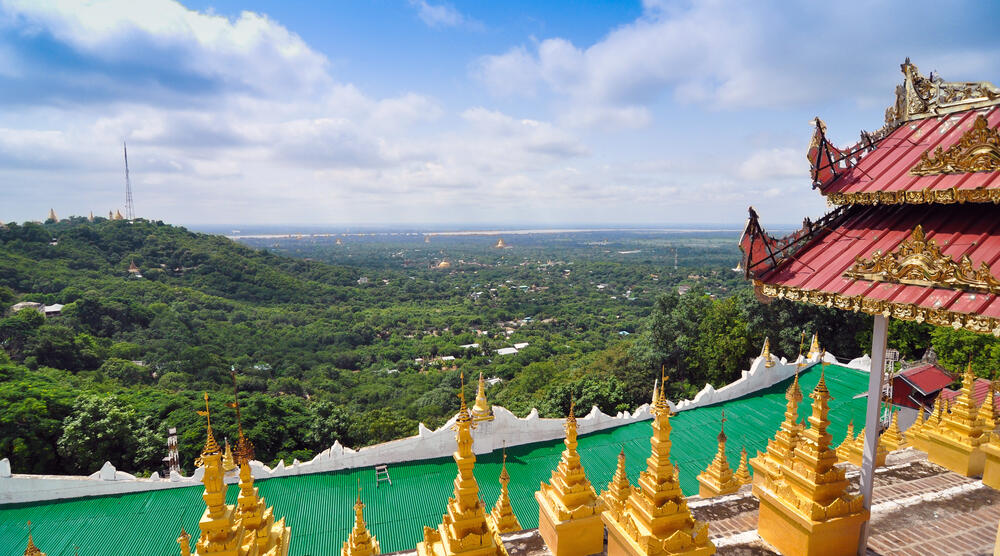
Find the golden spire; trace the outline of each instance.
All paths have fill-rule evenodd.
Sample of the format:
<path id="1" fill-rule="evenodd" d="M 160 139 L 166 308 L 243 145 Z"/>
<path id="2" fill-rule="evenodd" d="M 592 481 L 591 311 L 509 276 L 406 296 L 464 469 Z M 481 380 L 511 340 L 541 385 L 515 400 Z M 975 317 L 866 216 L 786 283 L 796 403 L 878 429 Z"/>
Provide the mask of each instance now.
<path id="1" fill-rule="evenodd" d="M 985 398 L 983 403 L 979 408 L 977 412 L 977 424 L 980 429 L 986 433 L 992 432 L 996 427 L 995 396 L 995 383 L 991 381 Z"/>
<path id="2" fill-rule="evenodd" d="M 479 379 L 476 401 L 472 410 L 473 418 L 477 421 L 486 421 L 491 420 L 495 417 L 492 414 L 492 409 L 486 397 L 485 390 L 485 381 L 482 372 L 480 372 Z"/>
<path id="3" fill-rule="evenodd" d="M 28 529 L 28 540 L 26 548 L 24 552 L 24 556 L 45 556 L 45 554 L 33 543 L 33 539 L 31 531 L 31 521 L 27 521 Z"/>
<path id="4" fill-rule="evenodd" d="M 766 368 L 770 368 L 775 366 L 775 361 L 770 352 L 769 338 L 765 336 L 765 339 L 762 350 L 760 355 L 764 360 Z"/>
<path id="5" fill-rule="evenodd" d="M 651 450 L 646 469 L 639 474 L 638 488 L 632 490 L 620 515 L 609 512 L 601 515 L 607 529 L 608 543 L 625 547 L 625 553 L 646 555 L 661 554 L 692 554 L 705 555 L 714 553 L 715 547 L 708 538 L 708 525 L 693 518 L 677 478 L 677 470 L 670 460 L 670 412 L 664 396 L 666 372 L 661 370 L 661 391 L 655 409 L 650 442 Z"/>
<path id="6" fill-rule="evenodd" d="M 227 473 L 237 468 L 233 455 L 231 448 L 228 442 L 228 438 L 226 438 L 224 442 L 224 452 L 222 460 L 223 470 Z"/>
<path id="7" fill-rule="evenodd" d="M 179 544 L 181 552 L 181 556 L 190 556 L 190 537 L 182 527 L 181 532 L 179 536 L 176 541 Z"/>
<path id="8" fill-rule="evenodd" d="M 786 402 L 785 418 L 776 432 L 773 439 L 769 440 L 765 451 L 749 461 L 754 470 L 753 479 L 755 488 L 765 482 L 774 480 L 778 477 L 780 464 L 792 457 L 796 445 L 803 426 L 799 421 L 798 414 L 798 408 L 803 398 L 802 390 L 799 384 L 797 368 L 796 373 L 785 394 Z"/>
<path id="9" fill-rule="evenodd" d="M 948 412 L 941 410 L 938 425 L 926 433 L 925 447 L 929 461 L 943 466 L 965 476 L 982 475 L 985 458 L 981 445 L 989 441 L 989 435 L 984 434 L 985 418 L 980 420 L 973 396 L 975 377 L 972 370 L 971 359 L 964 373 L 961 391 Z"/>
<path id="10" fill-rule="evenodd" d="M 207 436 L 206 443 L 203 449 L 200 457 L 196 459 L 195 464 L 198 468 L 204 465 L 204 456 L 216 455 L 220 454 L 221 450 L 214 437 L 211 425 L 210 409 L 208 404 L 209 398 L 208 393 L 204 391 L 205 411 L 196 411 L 201 416 L 206 417 L 206 426 Z"/>
<path id="11" fill-rule="evenodd" d="M 807 358 L 811 359 L 817 356 L 825 356 L 825 352 L 821 349 L 818 338 L 818 333 L 814 333 L 811 341 L 810 346 L 809 352 Z"/>
<path id="12" fill-rule="evenodd" d="M 862 524 L 869 518 L 869 512 L 863 508 L 863 496 L 848 494 L 849 482 L 842 467 L 837 467 L 838 456 L 830 446 L 832 438 L 828 431 L 830 394 L 825 382 L 825 363 L 821 368 L 821 378 L 812 393 L 811 415 L 808 419 L 809 427 L 798 435 L 793 454 L 784 456 L 778 466 L 777 473 L 758 482 L 756 473 L 754 479 L 754 493 L 760 501 L 758 530 L 761 537 L 784 554 L 840 554 L 855 553 Z"/>
<path id="13" fill-rule="evenodd" d="M 750 484 L 752 481 L 748 466 L 748 455 L 745 445 L 741 451 L 741 456 L 739 465 L 733 477 L 742 485 Z"/>
<path id="14" fill-rule="evenodd" d="M 618 456 L 618 461 L 615 473 L 606 490 L 600 496 L 606 507 L 605 511 L 611 512 L 616 518 L 620 518 L 632 490 L 632 488 L 627 476 L 625 468 L 626 459 L 623 446 Z"/>
<path id="15" fill-rule="evenodd" d="M 556 469 L 552 473 L 549 483 L 541 483 L 535 497 L 539 505 L 539 533 L 552 553 L 568 553 L 591 554 L 602 551 L 603 543 L 603 529 L 600 518 L 604 505 L 586 476 L 577 448 L 577 421 L 575 417 L 575 401 L 571 395 L 569 412 L 564 423 L 566 434 L 564 442 L 565 448 Z M 568 546 L 575 547 L 571 551 Z"/>
<path id="16" fill-rule="evenodd" d="M 48 216 L 48 220 L 57 221 L 58 221 L 58 217 L 54 211 L 54 209 L 50 208 L 50 211 Z"/>
<path id="17" fill-rule="evenodd" d="M 724 432 L 725 414 L 723 409 L 720 426 L 720 432 L 718 436 L 718 449 L 715 457 L 708 467 L 696 477 L 699 483 L 699 494 L 703 499 L 735 492 L 739 489 L 740 483 L 734 476 L 727 460 L 725 448 L 727 438 Z"/>
<path id="18" fill-rule="evenodd" d="M 855 440 L 853 419 L 849 422 L 844 439 L 842 441 L 835 450 L 839 458 L 847 461 L 850 449 Z"/>
<path id="19" fill-rule="evenodd" d="M 884 445 L 888 451 L 894 451 L 907 447 L 907 442 L 905 437 L 898 427 L 898 410 L 893 412 L 889 428 L 880 436 L 879 442 Z"/>
<path id="20" fill-rule="evenodd" d="M 363 511 L 365 506 L 361 499 L 361 492 L 360 479 L 358 479 L 358 493 L 356 502 L 354 506 L 355 512 L 355 523 L 348 540 L 344 542 L 342 549 L 342 556 L 372 556 L 380 553 L 380 549 L 378 541 L 369 531 L 364 520 Z"/>
<path id="21" fill-rule="evenodd" d="M 804 342 L 805 333 L 803 330 L 800 334 L 800 343 L 797 358 L 796 357 L 797 368 L 804 365 L 799 361 L 802 357 L 802 353 Z M 796 372 L 797 375 L 797 369 Z"/>
<path id="22" fill-rule="evenodd" d="M 454 492 L 448 503 L 447 511 L 436 529 L 424 527 L 424 540 L 417 545 L 418 556 L 447 556 L 468 553 L 478 556 L 506 554 L 498 535 L 490 534 L 484 506 L 480 500 L 478 484 L 474 475 L 475 456 L 472 450 L 473 441 L 470 430 L 476 427 L 466 406 L 464 392 L 464 372 L 460 376 L 462 386 L 458 394 L 461 404 L 453 429 L 456 433 L 457 449 L 453 455 L 458 472 L 454 482 Z"/>
<path id="23" fill-rule="evenodd" d="M 501 486 L 501 493 L 493 509 L 487 519 L 494 530 L 500 533 L 505 533 L 522 530 L 522 528 L 512 508 L 509 495 L 509 486 L 510 476 L 506 469 L 506 463 L 507 455 L 504 447 L 502 469 L 499 478 Z"/>
<path id="24" fill-rule="evenodd" d="M 227 405 L 235 410 L 238 428 L 238 434 L 235 457 L 235 461 L 236 465 L 241 466 L 245 463 L 249 463 L 254 457 L 254 446 L 245 435 L 242 427 L 240 407 L 238 400 L 238 390 L 235 367 L 232 367 L 230 372 L 233 382 L 234 401 Z"/>
<path id="25" fill-rule="evenodd" d="M 88 217 L 88 221 L 91 222 L 95 221 L 94 220 L 93 210 L 92 212 L 91 210 Z"/>

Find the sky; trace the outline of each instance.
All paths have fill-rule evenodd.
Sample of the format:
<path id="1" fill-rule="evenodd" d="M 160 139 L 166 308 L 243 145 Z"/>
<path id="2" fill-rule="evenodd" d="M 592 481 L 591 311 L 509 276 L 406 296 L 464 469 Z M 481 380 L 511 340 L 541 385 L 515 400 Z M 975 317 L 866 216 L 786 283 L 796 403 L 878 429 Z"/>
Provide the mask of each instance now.
<path id="1" fill-rule="evenodd" d="M 932 2 L 922 0 L 825 3 L 783 0 L 585 2 L 567 1 L 444 2 L 437 0 L 300 1 L 208 0 L 0 0 L 0 221 L 43 220 L 52 207 L 60 217 L 124 209 L 123 141 L 127 142 L 136 216 L 183 225 L 300 224 L 326 226 L 381 225 L 434 227 L 604 225 L 669 227 L 701 223 L 741 227 L 752 204 L 766 224 L 792 224 L 829 210 L 811 186 L 806 151 L 815 115 L 822 117 L 835 144 L 854 144 L 860 131 L 880 128 L 902 77 L 898 67 L 908 55 L 925 75 L 934 70 L 947 81 L 1000 81 L 1000 3 L 976 1 Z"/>

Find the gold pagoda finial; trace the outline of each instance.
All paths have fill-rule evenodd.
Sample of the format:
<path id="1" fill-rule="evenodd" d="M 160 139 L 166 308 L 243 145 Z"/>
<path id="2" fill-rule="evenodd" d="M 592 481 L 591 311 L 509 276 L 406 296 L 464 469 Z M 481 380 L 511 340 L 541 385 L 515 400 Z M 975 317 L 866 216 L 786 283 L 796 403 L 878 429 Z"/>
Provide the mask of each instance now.
<path id="1" fill-rule="evenodd" d="M 249 463 L 254 457 L 254 447 L 252 443 L 245 435 L 242 427 L 240 407 L 238 400 L 237 374 L 235 367 L 231 367 L 231 374 L 233 382 L 234 401 L 228 404 L 228 407 L 235 409 L 238 427 L 238 435 L 236 447 L 235 462 L 237 466 L 241 466 L 245 463 Z"/>
<path id="2" fill-rule="evenodd" d="M 499 477 L 499 481 L 501 485 L 501 493 L 493 509 L 487 517 L 487 520 L 498 533 L 505 533 L 522 530 L 522 528 L 512 509 L 509 494 L 509 486 L 510 476 L 506 469 L 506 461 L 507 457 L 505 445 L 504 444 L 502 462 L 502 468 Z"/>
<path id="3" fill-rule="evenodd" d="M 607 488 L 600 496 L 606 507 L 605 511 L 613 513 L 618 519 L 624 510 L 632 490 L 631 485 L 627 477 L 625 468 L 626 460 L 623 445 L 618 456 L 618 461 L 615 473 Z"/>
<path id="4" fill-rule="evenodd" d="M 355 523 L 347 541 L 343 545 L 341 556 L 372 556 L 380 553 L 379 541 L 370 533 L 365 522 L 363 514 L 364 505 L 361 499 L 361 491 L 360 478 L 358 478 L 358 492 L 356 502 L 354 506 L 355 512 Z"/>
<path id="5" fill-rule="evenodd" d="M 725 443 L 727 440 L 724 430 L 724 423 L 727 421 L 724 408 L 722 411 L 720 425 L 720 432 L 717 438 L 719 443 Z"/>
<path id="6" fill-rule="evenodd" d="M 734 476 L 738 482 L 742 485 L 750 484 L 752 481 L 748 466 L 748 454 L 745 446 L 742 446 L 740 462 Z"/>
<path id="7" fill-rule="evenodd" d="M 770 368 L 775 366 L 775 362 L 773 357 L 771 356 L 770 349 L 769 338 L 765 336 L 765 339 L 760 357 L 764 359 L 765 364 L 765 368 Z"/>
<path id="8" fill-rule="evenodd" d="M 28 529 L 28 542 L 23 556 L 45 556 L 45 554 L 33 543 L 33 539 L 31 529 L 31 520 L 27 521 Z"/>
<path id="9" fill-rule="evenodd" d="M 472 410 L 473 418 L 478 421 L 486 421 L 493 420 L 492 409 L 486 397 L 485 388 L 485 380 L 482 372 L 480 372 L 476 400 Z"/>
<path id="10" fill-rule="evenodd" d="M 206 417 L 207 427 L 206 426 L 207 434 L 206 443 L 202 451 L 202 456 L 196 460 L 196 466 L 200 467 L 204 456 L 220 454 L 221 450 L 214 437 L 211 425 L 211 421 L 209 403 L 209 395 L 204 391 L 205 411 L 196 411 L 201 416 Z"/>
<path id="11" fill-rule="evenodd" d="M 179 536 L 176 541 L 179 544 L 182 556 L 190 556 L 190 536 L 182 527 L 181 532 Z"/>

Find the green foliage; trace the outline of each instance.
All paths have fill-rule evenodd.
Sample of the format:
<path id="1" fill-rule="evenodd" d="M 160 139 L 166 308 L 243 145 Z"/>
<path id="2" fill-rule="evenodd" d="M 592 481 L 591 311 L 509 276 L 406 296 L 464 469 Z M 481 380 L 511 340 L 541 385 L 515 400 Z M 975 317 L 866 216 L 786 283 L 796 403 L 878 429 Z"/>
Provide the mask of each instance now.
<path id="1" fill-rule="evenodd" d="M 84 395 L 78 399 L 71 414 L 63 421 L 63 432 L 58 441 L 58 452 L 64 459 L 68 468 L 79 473 L 89 473 L 101 467 L 105 461 L 109 461 L 117 468 L 123 469 L 132 465 L 140 448 L 140 438 L 148 440 L 149 435 L 142 432 L 143 424 L 133 407 L 113 396 Z"/>
<path id="2" fill-rule="evenodd" d="M 964 330 L 956 330 L 944 327 L 933 327 L 930 333 L 931 343 L 938 356 L 939 364 L 950 371 L 958 373 L 965 370 L 967 364 L 971 362 L 973 370 L 978 376 L 992 379 L 1000 365 L 1000 339 L 988 334 L 978 334 Z"/>

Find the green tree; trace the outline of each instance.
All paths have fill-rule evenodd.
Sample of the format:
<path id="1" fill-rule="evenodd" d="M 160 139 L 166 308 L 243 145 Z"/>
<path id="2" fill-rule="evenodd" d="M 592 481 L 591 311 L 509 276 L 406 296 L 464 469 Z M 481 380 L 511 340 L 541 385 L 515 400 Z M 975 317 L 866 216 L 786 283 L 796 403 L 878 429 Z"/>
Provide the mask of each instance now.
<path id="1" fill-rule="evenodd" d="M 76 472 L 88 474 L 98 470 L 105 461 L 110 461 L 116 468 L 125 470 L 130 468 L 134 469 L 134 457 L 139 446 L 138 437 L 140 423 L 133 408 L 113 395 L 84 395 L 79 398 L 72 413 L 63 421 L 63 432 L 58 441 L 58 450 L 69 468 Z"/>

